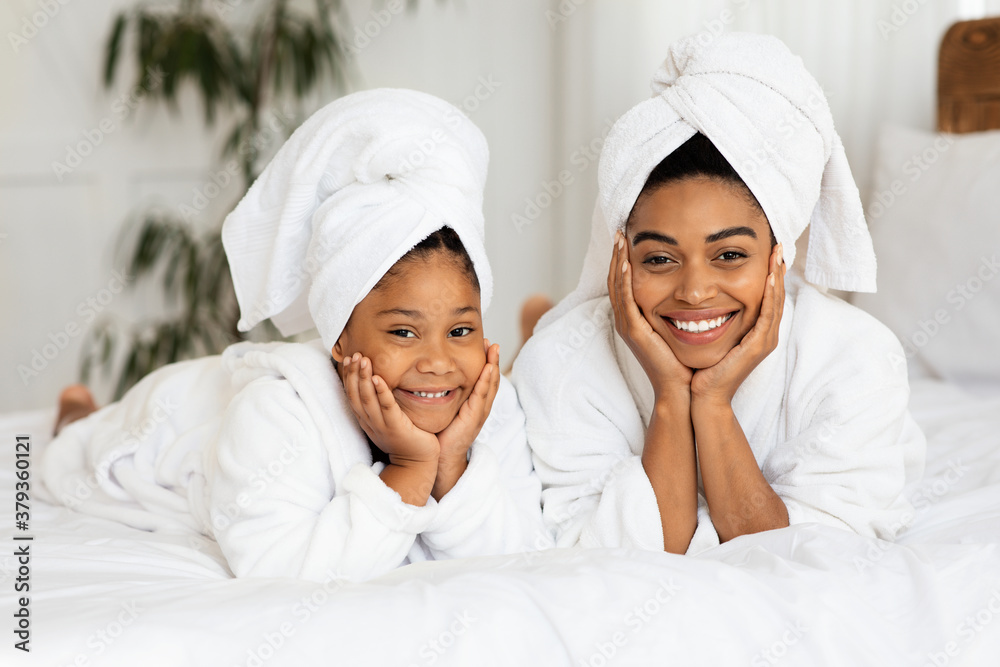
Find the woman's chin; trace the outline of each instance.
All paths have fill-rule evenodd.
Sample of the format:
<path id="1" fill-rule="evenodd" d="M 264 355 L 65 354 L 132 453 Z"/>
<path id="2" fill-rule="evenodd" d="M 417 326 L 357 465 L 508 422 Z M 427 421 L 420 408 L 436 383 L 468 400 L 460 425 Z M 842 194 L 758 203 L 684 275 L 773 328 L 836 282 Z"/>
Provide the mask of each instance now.
<path id="1" fill-rule="evenodd" d="M 681 350 L 675 349 L 671 346 L 678 361 L 685 366 L 695 371 L 712 367 L 722 360 L 728 350 L 724 351 L 716 350 L 693 350 L 688 347 Z"/>

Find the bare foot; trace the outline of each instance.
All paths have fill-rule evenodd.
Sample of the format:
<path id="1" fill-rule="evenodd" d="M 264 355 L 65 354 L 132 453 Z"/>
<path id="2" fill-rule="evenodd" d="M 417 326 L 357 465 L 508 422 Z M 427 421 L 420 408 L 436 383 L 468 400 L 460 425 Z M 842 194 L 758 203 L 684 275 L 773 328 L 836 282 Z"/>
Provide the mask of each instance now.
<path id="1" fill-rule="evenodd" d="M 98 408 L 89 389 L 80 383 L 66 387 L 59 395 L 58 412 L 53 434 L 57 435 L 65 426 L 86 416 L 96 411 Z"/>
<path id="2" fill-rule="evenodd" d="M 517 352 L 530 337 L 539 319 L 554 305 L 547 295 L 540 294 L 535 294 L 526 299 L 522 306 L 520 317 L 521 344 Z M 511 359 L 504 373 L 509 375 L 512 369 L 513 362 L 516 357 L 516 353 Z"/>
<path id="3" fill-rule="evenodd" d="M 547 295 L 537 294 L 528 298 L 522 306 L 520 319 L 522 346 L 528 339 L 531 335 L 539 319 L 554 305 Z"/>

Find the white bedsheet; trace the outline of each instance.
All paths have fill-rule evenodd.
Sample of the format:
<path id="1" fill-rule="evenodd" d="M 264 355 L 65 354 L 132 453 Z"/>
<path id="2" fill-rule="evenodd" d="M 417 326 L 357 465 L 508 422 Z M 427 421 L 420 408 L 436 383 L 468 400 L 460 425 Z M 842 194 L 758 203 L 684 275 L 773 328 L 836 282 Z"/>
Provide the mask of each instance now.
<path id="1" fill-rule="evenodd" d="M 990 665 L 1000 664 L 1000 399 L 971 399 L 949 385 L 914 384 L 912 406 L 930 441 L 926 478 L 909 489 L 918 513 L 896 545 L 813 524 L 739 538 L 696 557 L 615 549 L 574 550 L 414 564 L 364 584 L 320 585 L 288 579 L 233 580 L 214 544 L 194 534 L 149 534 L 42 502 L 38 485 L 32 484 L 30 531 L 16 531 L 14 524 L 14 440 L 18 432 L 32 435 L 32 459 L 38 461 L 53 415 L 46 411 L 0 417 L 0 607 L 1 665 L 186 665 L 268 667 L 279 665 L 648 665 Z M 30 570 L 31 654 L 14 649 L 17 568 L 14 535 L 32 535 Z"/>

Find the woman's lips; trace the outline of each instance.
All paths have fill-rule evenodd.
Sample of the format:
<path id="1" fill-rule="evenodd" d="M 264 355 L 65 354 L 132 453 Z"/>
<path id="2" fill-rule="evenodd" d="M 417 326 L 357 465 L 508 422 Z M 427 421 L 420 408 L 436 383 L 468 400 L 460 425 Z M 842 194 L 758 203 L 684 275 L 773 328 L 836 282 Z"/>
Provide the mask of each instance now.
<path id="1" fill-rule="evenodd" d="M 682 343 L 693 345 L 702 345 L 711 343 L 719 339 L 728 331 L 738 312 L 716 309 L 696 312 L 690 311 L 675 312 L 660 316 L 666 323 L 670 332 Z"/>

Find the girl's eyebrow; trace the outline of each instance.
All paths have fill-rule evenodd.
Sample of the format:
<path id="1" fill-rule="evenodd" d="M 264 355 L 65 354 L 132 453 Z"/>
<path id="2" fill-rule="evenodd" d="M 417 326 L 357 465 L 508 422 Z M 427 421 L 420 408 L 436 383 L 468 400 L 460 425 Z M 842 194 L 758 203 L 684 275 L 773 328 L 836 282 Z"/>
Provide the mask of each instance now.
<path id="1" fill-rule="evenodd" d="M 397 308 L 393 308 L 380 311 L 375 316 L 380 317 L 390 315 L 395 315 L 420 320 L 426 319 L 422 311 Z M 479 309 L 474 306 L 470 305 L 453 309 L 453 315 L 457 316 L 472 312 L 473 313 L 479 313 Z"/>

